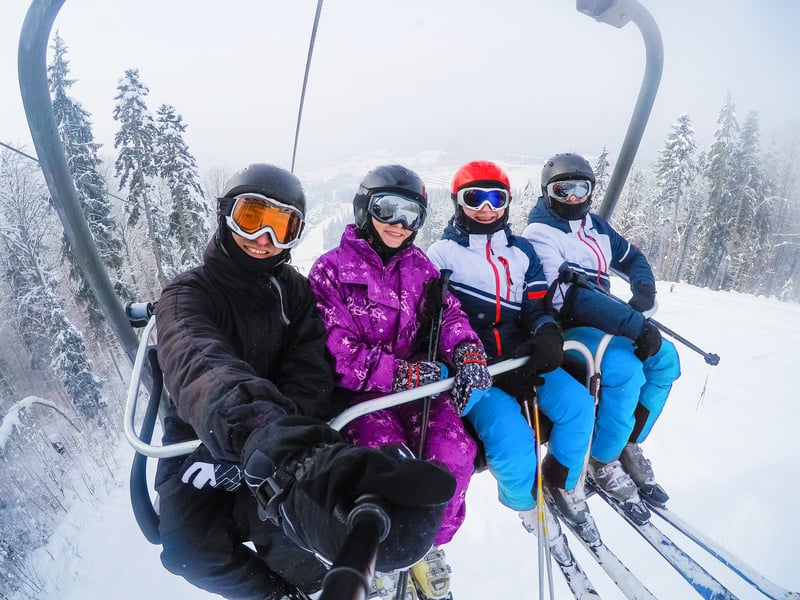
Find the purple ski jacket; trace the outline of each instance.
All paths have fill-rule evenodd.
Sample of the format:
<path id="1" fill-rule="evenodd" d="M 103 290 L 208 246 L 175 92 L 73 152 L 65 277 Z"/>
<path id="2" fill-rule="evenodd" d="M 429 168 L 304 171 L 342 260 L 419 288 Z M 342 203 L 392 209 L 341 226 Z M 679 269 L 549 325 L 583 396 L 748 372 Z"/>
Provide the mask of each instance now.
<path id="1" fill-rule="evenodd" d="M 429 279 L 439 277 L 439 271 L 420 249 L 412 245 L 392 257 L 386 266 L 368 243 L 357 235 L 353 224 L 346 227 L 339 246 L 322 255 L 310 269 L 309 278 L 328 337 L 327 345 L 334 361 L 337 385 L 358 393 L 351 401 L 356 402 L 391 393 L 393 376 L 399 360 L 426 360 L 427 348 L 421 349 L 415 346 L 420 326 L 418 315 L 422 308 L 423 288 Z M 455 296 L 448 293 L 443 315 L 438 361 L 447 363 L 452 369 L 454 348 L 462 342 L 482 343 L 472 329 Z"/>

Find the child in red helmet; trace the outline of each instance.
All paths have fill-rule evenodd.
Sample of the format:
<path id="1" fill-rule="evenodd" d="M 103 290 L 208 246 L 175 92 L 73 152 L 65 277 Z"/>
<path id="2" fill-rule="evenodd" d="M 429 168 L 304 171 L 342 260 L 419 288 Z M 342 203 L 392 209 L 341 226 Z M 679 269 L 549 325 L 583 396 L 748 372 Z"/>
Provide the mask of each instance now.
<path id="1" fill-rule="evenodd" d="M 530 396 L 536 385 L 540 407 L 553 423 L 548 452 L 543 461 L 543 475 L 545 484 L 564 514 L 591 540 L 598 535 L 584 497 L 582 475 L 584 462 L 592 432 L 594 403 L 586 388 L 560 368 L 563 356 L 561 328 L 546 308 L 544 300 L 547 285 L 539 259 L 528 241 L 512 234 L 507 224 L 512 197 L 508 175 L 492 161 L 473 161 L 462 166 L 453 177 L 451 196 L 454 206 L 454 215 L 443 232 L 442 239 L 429 248 L 428 255 L 438 267 L 452 270 L 451 289 L 460 300 L 472 326 L 480 336 L 491 362 L 528 355 L 529 361 L 518 370 L 496 377 L 492 388 L 467 417 L 475 428 L 486 450 L 488 466 L 497 479 L 500 502 L 520 512 L 526 526 L 531 524 L 535 502 L 534 486 L 536 459 L 533 432 L 520 411 L 519 399 Z"/>

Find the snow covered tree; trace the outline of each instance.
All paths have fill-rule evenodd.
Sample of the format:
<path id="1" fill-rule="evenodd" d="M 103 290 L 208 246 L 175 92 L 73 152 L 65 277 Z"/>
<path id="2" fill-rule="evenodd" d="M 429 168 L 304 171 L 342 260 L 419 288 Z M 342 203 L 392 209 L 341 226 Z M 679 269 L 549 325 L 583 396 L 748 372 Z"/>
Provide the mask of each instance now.
<path id="1" fill-rule="evenodd" d="M 159 174 L 155 159 L 155 141 L 158 135 L 158 129 L 146 105 L 145 98 L 150 90 L 140 81 L 138 69 L 128 69 L 119 81 L 115 98 L 117 102 L 112 117 L 121 124 L 115 136 L 115 147 L 120 151 L 115 163 L 116 173 L 120 180 L 120 186 L 127 186 L 128 202 L 126 206 L 129 216 L 128 221 L 130 225 L 137 225 L 143 210 L 147 226 L 147 233 L 155 261 L 158 280 L 162 287 L 167 281 L 164 266 L 169 253 L 164 251 L 166 229 L 160 226 L 160 218 L 153 181 Z"/>
<path id="2" fill-rule="evenodd" d="M 729 246 L 730 265 L 722 282 L 723 289 L 735 289 L 742 292 L 751 293 L 760 291 L 762 278 L 768 262 L 764 253 L 768 246 L 774 228 L 771 216 L 775 203 L 771 201 L 773 185 L 764 171 L 761 162 L 759 118 L 756 112 L 751 111 L 743 122 L 738 143 L 734 150 L 735 179 L 731 183 L 734 191 L 735 211 L 732 221 L 733 236 Z"/>
<path id="3" fill-rule="evenodd" d="M 659 227 L 657 238 L 658 250 L 654 248 L 653 261 L 658 256 L 658 276 L 675 282 L 681 279 L 683 267 L 689 254 L 690 242 L 699 225 L 701 199 L 698 192 L 699 178 L 694 131 L 689 115 L 683 113 L 673 126 L 659 155 L 655 170 L 657 189 L 652 210 L 652 218 Z"/>
<path id="4" fill-rule="evenodd" d="M 608 160 L 608 153 L 605 146 L 595 162 L 593 169 L 596 180 L 594 190 L 592 194 L 593 202 L 595 206 L 599 206 L 603 199 L 605 193 L 607 189 L 611 174 L 611 166 Z"/>
<path id="5" fill-rule="evenodd" d="M 652 237 L 652 218 L 650 214 L 650 207 L 653 201 L 653 184 L 648 175 L 642 168 L 634 166 L 622 191 L 618 205 L 611 217 L 610 224 L 631 242 L 642 248 L 646 255 L 650 257 L 650 244 Z"/>
<path id="6" fill-rule="evenodd" d="M 774 183 L 774 191 L 772 197 L 767 200 L 772 206 L 772 216 L 775 227 L 773 236 L 769 239 L 769 248 L 764 252 L 769 258 L 769 263 L 763 274 L 764 278 L 763 283 L 765 293 L 772 294 L 783 300 L 800 301 L 800 123 L 782 130 L 770 139 L 764 161 L 766 173 Z"/>
<path id="7" fill-rule="evenodd" d="M 93 373 L 82 336 L 68 319 L 63 301 L 58 294 L 57 269 L 47 261 L 46 235 L 54 229 L 55 219 L 41 180 L 33 170 L 33 165 L 21 164 L 18 158 L 4 152 L 0 157 L 0 263 L 3 275 L 10 287 L 10 304 L 14 310 L 22 340 L 30 354 L 34 367 L 51 369 L 60 379 L 63 387 L 76 410 L 87 417 L 97 417 L 104 402 L 100 393 L 100 382 Z"/>
<path id="8" fill-rule="evenodd" d="M 168 235 L 176 241 L 179 249 L 179 256 L 175 262 L 179 272 L 199 264 L 209 237 L 209 224 L 211 219 L 209 204 L 205 199 L 200 183 L 195 159 L 190 152 L 183 136 L 186 126 L 173 107 L 165 104 L 157 110 L 157 126 L 158 134 L 155 140 L 155 157 L 158 174 L 165 181 L 168 188 L 171 202 L 168 220 Z"/>
<path id="9" fill-rule="evenodd" d="M 69 64 L 66 58 L 67 48 L 57 31 L 52 47 L 53 59 L 48 68 L 49 85 L 56 123 L 64 148 L 67 161 L 83 212 L 103 263 L 109 272 L 115 289 L 122 300 L 133 300 L 135 295 L 124 279 L 123 252 L 118 226 L 112 215 L 105 177 L 100 173 L 99 144 L 95 143 L 89 113 L 67 94 L 74 82 L 69 76 Z M 102 331 L 105 338 L 110 332 L 106 320 L 86 278 L 78 265 L 77 259 L 65 235 L 62 239 L 63 252 L 70 265 L 69 275 L 77 284 L 76 301 L 86 309 L 92 331 Z"/>
<path id="10" fill-rule="evenodd" d="M 730 93 L 728 92 L 717 120 L 718 127 L 714 135 L 714 142 L 709 150 L 705 175 L 709 182 L 709 193 L 702 221 L 703 225 L 698 233 L 698 251 L 693 265 L 694 283 L 714 289 L 720 289 L 722 282 L 726 280 L 730 257 L 728 253 L 732 242 L 735 242 L 734 223 L 737 213 L 736 192 L 733 186 L 736 170 L 735 160 L 739 129 L 734 106 Z"/>

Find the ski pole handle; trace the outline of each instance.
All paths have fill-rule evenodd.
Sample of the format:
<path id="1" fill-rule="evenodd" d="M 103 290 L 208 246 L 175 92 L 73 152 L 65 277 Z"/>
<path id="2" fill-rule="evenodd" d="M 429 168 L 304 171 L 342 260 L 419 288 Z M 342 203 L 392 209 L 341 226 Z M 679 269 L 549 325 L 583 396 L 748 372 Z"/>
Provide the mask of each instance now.
<path id="1" fill-rule="evenodd" d="M 348 515 L 347 520 L 350 530 L 342 548 L 330 569 L 323 579 L 323 589 L 319 600 L 364 600 L 369 592 L 370 581 L 373 574 L 379 544 L 388 535 L 391 525 L 386 509 L 381 505 L 379 497 L 361 499 Z"/>

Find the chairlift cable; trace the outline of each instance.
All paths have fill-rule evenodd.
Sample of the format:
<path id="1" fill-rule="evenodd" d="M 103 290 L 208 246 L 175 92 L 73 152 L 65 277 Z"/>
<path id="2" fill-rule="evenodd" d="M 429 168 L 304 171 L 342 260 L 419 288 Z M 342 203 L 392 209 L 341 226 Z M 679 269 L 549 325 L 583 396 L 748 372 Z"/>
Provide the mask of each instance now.
<path id="1" fill-rule="evenodd" d="M 0 146 L 2 146 L 16 153 L 37 163 L 38 165 L 39 160 L 35 157 L 28 154 L 23 151 L 16 148 L 10 145 L 0 142 Z M 127 200 L 116 195 L 112 193 L 106 189 L 105 192 L 109 197 L 116 199 L 125 204 L 134 204 L 129 200 Z"/>
<path id="2" fill-rule="evenodd" d="M 303 82 L 300 99 L 294 141 L 291 164 L 291 172 L 294 173 L 298 141 L 301 121 L 310 68 L 314 47 L 316 35 L 320 18 L 322 8 L 323 0 L 318 0 L 311 36 L 309 44 Z"/>
<path id="3" fill-rule="evenodd" d="M 39 163 L 38 159 L 10 145 L 0 142 L 0 146 L 4 147 L 16 153 L 37 163 Z"/>

